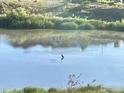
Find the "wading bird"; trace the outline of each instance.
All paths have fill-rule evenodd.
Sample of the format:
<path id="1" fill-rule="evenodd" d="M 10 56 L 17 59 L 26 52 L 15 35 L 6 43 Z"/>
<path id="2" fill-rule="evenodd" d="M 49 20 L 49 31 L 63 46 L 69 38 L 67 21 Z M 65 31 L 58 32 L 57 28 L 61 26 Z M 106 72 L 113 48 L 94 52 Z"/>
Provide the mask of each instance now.
<path id="1" fill-rule="evenodd" d="M 64 60 L 64 56 L 65 55 L 61 54 L 61 61 Z"/>

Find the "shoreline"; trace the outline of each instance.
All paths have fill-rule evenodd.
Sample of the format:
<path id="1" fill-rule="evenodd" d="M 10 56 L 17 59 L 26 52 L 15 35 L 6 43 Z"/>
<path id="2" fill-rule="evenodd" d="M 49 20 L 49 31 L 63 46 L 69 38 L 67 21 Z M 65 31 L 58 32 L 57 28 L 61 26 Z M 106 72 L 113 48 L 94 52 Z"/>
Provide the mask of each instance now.
<path id="1" fill-rule="evenodd" d="M 11 30 L 16 29 L 14 30 L 21 29 L 47 29 L 64 30 L 103 30 L 118 31 L 122 31 L 123 33 L 124 25 L 124 21 L 123 19 L 121 20 L 109 22 L 110 21 L 106 21 L 91 19 L 87 19 L 76 17 L 63 17 L 51 16 L 47 16 L 39 15 L 41 16 L 36 15 L 35 16 L 19 17 L 10 17 L 6 16 L 0 17 L 0 28 L 3 29 L 13 29 Z"/>

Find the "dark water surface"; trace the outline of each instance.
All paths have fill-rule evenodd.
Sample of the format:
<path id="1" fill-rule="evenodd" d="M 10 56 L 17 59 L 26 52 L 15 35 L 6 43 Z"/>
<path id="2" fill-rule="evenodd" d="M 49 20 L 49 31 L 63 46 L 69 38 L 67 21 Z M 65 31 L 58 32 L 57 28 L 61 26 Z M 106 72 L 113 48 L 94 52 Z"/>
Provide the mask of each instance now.
<path id="1" fill-rule="evenodd" d="M 106 40 L 102 39 L 98 44 L 97 41 L 93 41 L 89 42 L 89 40 L 85 39 L 85 41 L 79 41 L 79 39 L 75 40 L 62 41 L 60 37 L 58 40 L 58 38 L 46 40 L 45 38 L 37 38 L 38 36 L 37 34 L 36 39 L 35 36 L 36 34 L 32 31 L 33 32 L 28 31 L 26 33 L 19 31 L 16 35 L 16 31 L 6 31 L 0 34 L 0 85 L 0 89 L 5 88 L 19 88 L 27 86 L 40 86 L 45 88 L 54 87 L 59 87 L 59 88 L 68 86 L 67 85 L 68 79 L 68 75 L 73 73 L 77 75 L 82 74 L 79 79 L 80 79 L 80 82 L 84 81 L 83 85 L 84 84 L 90 83 L 92 80 L 96 79 L 96 84 L 101 84 L 106 86 L 119 87 L 124 87 L 124 45 L 123 41 L 119 40 L 116 42 L 111 41 L 105 42 L 101 42 Z M 33 34 L 34 38 L 30 40 L 26 38 L 25 34 L 30 35 L 28 34 Z M 65 55 L 64 56 L 64 60 L 61 61 L 61 54 Z"/>

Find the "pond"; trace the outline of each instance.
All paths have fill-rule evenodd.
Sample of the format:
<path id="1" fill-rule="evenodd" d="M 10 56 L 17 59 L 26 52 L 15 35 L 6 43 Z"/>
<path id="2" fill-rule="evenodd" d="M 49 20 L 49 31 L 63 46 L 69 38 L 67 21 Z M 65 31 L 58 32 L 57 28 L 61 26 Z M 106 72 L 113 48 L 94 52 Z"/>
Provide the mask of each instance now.
<path id="1" fill-rule="evenodd" d="M 0 33 L 0 89 L 21 88 L 27 86 L 35 86 L 35 87 L 39 86 L 44 88 L 48 88 L 53 87 L 62 88 L 67 87 L 68 78 L 69 74 L 71 74 L 80 75 L 79 80 L 80 83 L 81 81 L 81 85 L 92 84 L 92 80 L 96 80 L 95 84 L 100 84 L 105 86 L 116 87 L 124 87 L 124 74 L 123 76 L 124 70 L 124 41 L 123 43 L 124 36 L 122 32 L 118 32 L 96 31 L 61 31 L 43 30 L 45 31 L 37 30 L 21 30 L 1 30 Z M 64 57 L 62 61 L 61 59 L 63 54 Z"/>

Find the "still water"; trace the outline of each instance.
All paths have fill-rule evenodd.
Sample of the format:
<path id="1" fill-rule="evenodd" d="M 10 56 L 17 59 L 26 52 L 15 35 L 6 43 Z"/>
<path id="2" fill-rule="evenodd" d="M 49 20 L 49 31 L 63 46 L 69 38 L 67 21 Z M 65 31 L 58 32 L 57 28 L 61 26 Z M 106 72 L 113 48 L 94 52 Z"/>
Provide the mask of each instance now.
<path id="1" fill-rule="evenodd" d="M 39 33 L 36 37 L 40 36 L 40 32 L 35 31 L 35 33 L 32 31 L 26 31 L 26 33 L 22 31 L 4 31 L 0 33 L 0 89 L 4 88 L 8 89 L 13 88 L 21 88 L 27 86 L 38 86 L 46 88 L 55 87 L 62 88 L 67 86 L 68 78 L 69 74 L 73 74 L 77 75 L 81 74 L 79 81 L 84 83 L 81 84 L 85 85 L 89 83 L 93 80 L 97 80 L 95 84 L 100 84 L 105 86 L 116 87 L 124 87 L 124 44 L 122 40 L 116 43 L 113 39 L 107 42 L 102 42 L 106 40 L 102 39 L 98 44 L 97 41 L 91 41 L 86 45 L 87 44 L 85 43 L 90 41 L 86 38 L 85 38 L 86 42 L 84 42 L 83 40 L 79 42 L 79 39 L 75 40 L 70 40 L 62 41 L 60 38 L 56 43 L 56 39 L 51 40 L 47 40 L 44 38 L 38 38 L 27 40 L 26 36 L 30 34 L 35 37 L 36 33 Z M 64 56 L 64 58 L 61 62 L 61 54 L 65 55 Z M 85 46 L 82 45 L 85 44 Z"/>

